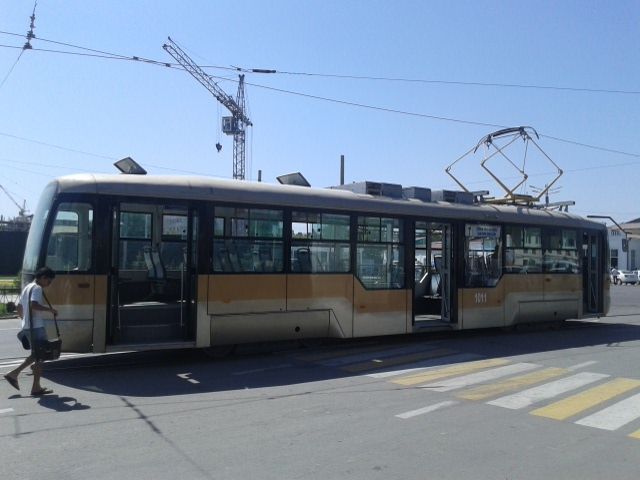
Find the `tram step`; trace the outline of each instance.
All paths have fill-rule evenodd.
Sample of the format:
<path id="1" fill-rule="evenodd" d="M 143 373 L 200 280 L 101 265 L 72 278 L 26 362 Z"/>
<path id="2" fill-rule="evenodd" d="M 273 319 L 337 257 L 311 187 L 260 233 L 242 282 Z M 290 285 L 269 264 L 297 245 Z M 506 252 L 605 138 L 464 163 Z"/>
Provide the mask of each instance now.
<path id="1" fill-rule="evenodd" d="M 137 325 L 147 325 L 164 324 L 179 323 L 180 319 L 180 305 L 176 304 L 160 304 L 156 305 L 146 305 L 143 307 L 136 305 L 129 305 L 121 307 L 119 312 L 121 324 L 130 326 Z"/>
<path id="2" fill-rule="evenodd" d="M 173 323 L 168 324 L 133 325 L 123 325 L 120 330 L 119 343 L 145 343 L 172 340 L 181 338 L 182 334 L 182 328 L 179 324 Z"/>

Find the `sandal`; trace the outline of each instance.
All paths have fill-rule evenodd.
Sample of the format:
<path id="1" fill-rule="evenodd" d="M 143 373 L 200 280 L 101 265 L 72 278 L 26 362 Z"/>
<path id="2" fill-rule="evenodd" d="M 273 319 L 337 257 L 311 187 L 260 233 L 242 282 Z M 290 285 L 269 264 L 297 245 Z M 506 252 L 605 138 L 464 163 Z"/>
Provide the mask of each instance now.
<path id="1" fill-rule="evenodd" d="M 53 390 L 46 388 L 42 388 L 39 390 L 31 392 L 31 395 L 34 396 L 41 396 L 53 393 Z"/>
<path id="2" fill-rule="evenodd" d="M 4 377 L 7 382 L 16 389 L 19 390 L 19 385 L 17 379 L 13 377 L 8 374 L 4 375 Z"/>

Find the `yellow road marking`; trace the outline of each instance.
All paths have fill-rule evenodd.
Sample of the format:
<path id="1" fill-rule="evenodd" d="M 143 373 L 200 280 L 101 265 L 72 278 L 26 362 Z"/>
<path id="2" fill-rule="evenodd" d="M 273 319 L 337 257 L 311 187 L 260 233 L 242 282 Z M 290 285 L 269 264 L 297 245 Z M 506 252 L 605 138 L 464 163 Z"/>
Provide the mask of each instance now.
<path id="1" fill-rule="evenodd" d="M 417 361 L 449 355 L 456 353 L 454 350 L 444 349 L 436 349 L 436 350 L 389 358 L 375 359 L 364 362 L 353 364 L 341 369 L 350 372 L 359 372 L 369 370 L 379 369 L 391 366 L 404 364 Z"/>
<path id="2" fill-rule="evenodd" d="M 633 438 L 640 439 L 640 430 L 638 430 L 628 435 L 629 437 Z"/>
<path id="3" fill-rule="evenodd" d="M 568 373 L 568 370 L 560 368 L 549 368 L 542 370 L 519 376 L 513 377 L 506 380 L 465 390 L 459 393 L 457 397 L 469 400 L 480 400 L 507 392 L 517 390 L 522 387 L 530 385 Z"/>
<path id="4" fill-rule="evenodd" d="M 640 380 L 622 378 L 618 378 L 608 382 L 549 405 L 532 411 L 531 414 L 538 416 L 559 420 L 563 420 L 633 389 L 640 387 Z"/>
<path id="5" fill-rule="evenodd" d="M 504 359 L 488 359 L 460 364 L 440 369 L 428 371 L 403 377 L 392 381 L 392 383 L 409 386 L 432 381 L 443 378 L 464 374 L 491 367 L 503 365 L 510 362 Z"/>

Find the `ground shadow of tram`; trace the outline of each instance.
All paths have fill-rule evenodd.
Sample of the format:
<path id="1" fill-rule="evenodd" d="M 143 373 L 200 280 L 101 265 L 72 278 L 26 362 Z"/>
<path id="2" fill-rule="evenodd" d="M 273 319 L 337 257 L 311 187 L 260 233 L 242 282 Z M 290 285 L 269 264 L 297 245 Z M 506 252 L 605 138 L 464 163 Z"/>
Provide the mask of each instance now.
<path id="1" fill-rule="evenodd" d="M 274 345 L 246 346 L 233 355 L 220 359 L 211 359 L 198 350 L 187 350 L 115 354 L 65 359 L 47 363 L 45 377 L 56 383 L 76 389 L 121 396 L 156 397 L 232 391 L 280 386 L 290 387 L 290 394 L 302 394 L 307 383 L 350 377 L 372 372 L 353 373 L 304 359 L 311 353 L 329 353 L 346 348 L 367 351 L 373 344 L 387 350 L 404 347 L 445 348 L 456 353 L 434 359 L 430 365 L 450 365 L 469 357 L 486 358 L 507 357 L 555 351 L 560 358 L 565 350 L 589 346 L 603 346 L 607 348 L 618 348 L 620 343 L 640 340 L 640 325 L 572 321 L 560 330 L 537 328 L 522 333 L 490 330 L 450 333 L 426 334 L 419 337 L 385 337 L 355 341 L 313 349 L 273 349 Z M 408 367 L 403 364 L 386 368 L 385 371 L 401 370 Z"/>

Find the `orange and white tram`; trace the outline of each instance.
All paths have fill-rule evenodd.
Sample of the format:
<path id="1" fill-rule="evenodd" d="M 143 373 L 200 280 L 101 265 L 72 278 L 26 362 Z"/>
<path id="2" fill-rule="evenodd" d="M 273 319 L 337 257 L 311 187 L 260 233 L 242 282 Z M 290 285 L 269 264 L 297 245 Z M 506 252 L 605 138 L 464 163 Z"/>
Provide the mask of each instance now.
<path id="1" fill-rule="evenodd" d="M 58 275 L 47 295 L 59 312 L 58 321 L 65 351 L 96 352 L 169 348 L 207 347 L 264 341 L 329 337 L 342 338 L 510 326 L 522 323 L 558 321 L 607 314 L 609 287 L 606 269 L 608 250 L 605 226 L 571 214 L 527 207 L 428 201 L 410 189 L 392 197 L 350 191 L 177 176 L 105 175 L 82 174 L 57 178 L 44 189 L 33 219 L 24 256 L 23 282 L 29 281 L 38 267 L 49 265 Z"/>

